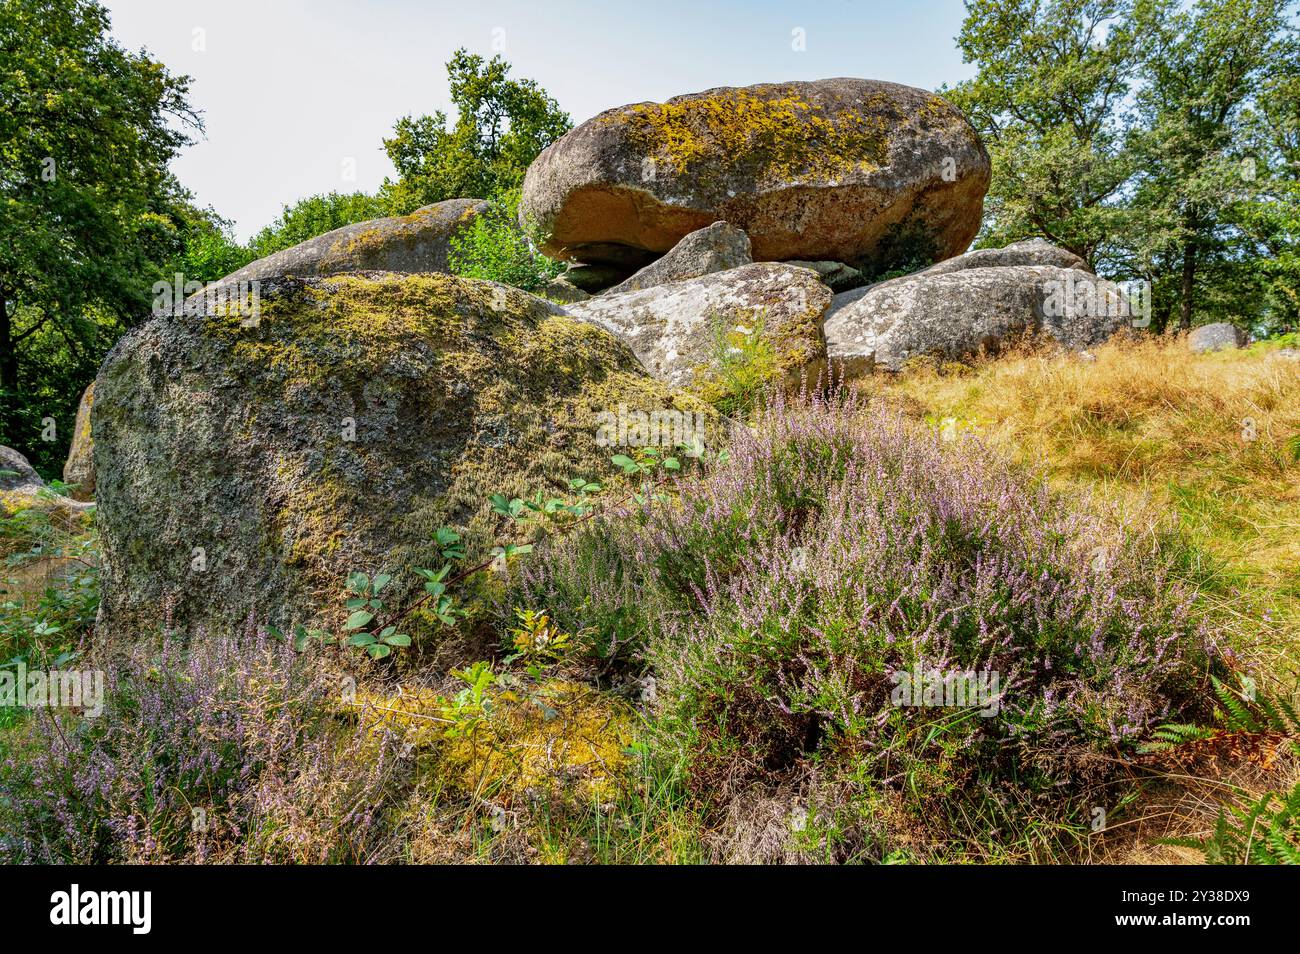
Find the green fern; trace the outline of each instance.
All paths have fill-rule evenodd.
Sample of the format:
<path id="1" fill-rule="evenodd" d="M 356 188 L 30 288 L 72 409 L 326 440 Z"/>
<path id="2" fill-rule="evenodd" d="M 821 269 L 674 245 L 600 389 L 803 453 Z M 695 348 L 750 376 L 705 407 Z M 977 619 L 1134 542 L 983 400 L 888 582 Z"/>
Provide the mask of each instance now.
<path id="1" fill-rule="evenodd" d="M 1206 838 L 1165 838 L 1159 843 L 1201 850 L 1208 864 L 1300 864 L 1300 783 L 1289 792 L 1266 792 L 1255 801 L 1221 807 L 1212 833 Z M 1214 695 L 1219 704 L 1214 717 L 1219 724 L 1216 728 L 1182 724 L 1164 725 L 1153 732 L 1154 739 L 1142 748 L 1147 752 L 1168 752 L 1184 745 L 1243 734 L 1251 736 L 1280 735 L 1287 739 L 1293 752 L 1300 756 L 1300 718 L 1290 701 L 1258 691 L 1244 692 L 1235 689 L 1212 677 Z"/>
<path id="2" fill-rule="evenodd" d="M 1233 865 L 1246 864 L 1300 864 L 1300 782 L 1289 793 L 1267 792 L 1254 802 L 1243 806 L 1233 805 L 1220 809 L 1212 834 L 1203 839 L 1187 838 L 1162 839 L 1159 843 L 1190 848 L 1203 852 L 1207 864 Z M 1272 808 L 1275 802 L 1280 804 L 1277 809 Z"/>

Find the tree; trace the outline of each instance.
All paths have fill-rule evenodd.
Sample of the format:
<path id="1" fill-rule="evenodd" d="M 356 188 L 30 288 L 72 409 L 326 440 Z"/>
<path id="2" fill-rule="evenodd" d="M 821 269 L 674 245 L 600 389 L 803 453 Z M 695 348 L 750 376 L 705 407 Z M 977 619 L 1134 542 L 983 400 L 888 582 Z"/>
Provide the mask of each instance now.
<path id="1" fill-rule="evenodd" d="M 1249 107 L 1271 67 L 1281 67 L 1279 38 L 1286 26 L 1287 0 L 1201 0 L 1191 10 L 1171 12 L 1158 30 L 1158 51 L 1143 64 L 1144 80 L 1135 97 L 1143 122 L 1132 138 L 1139 169 L 1133 205 L 1147 225 L 1135 245 L 1140 257 L 1156 264 L 1157 290 L 1168 289 L 1161 297 L 1178 300 L 1179 327 L 1190 329 L 1198 302 L 1198 277 L 1206 268 L 1223 272 L 1226 280 L 1208 283 L 1214 288 L 1226 290 L 1235 284 L 1230 276 L 1251 266 L 1262 250 L 1233 221 L 1234 207 L 1257 192 L 1258 158 L 1250 154 L 1245 129 Z M 1160 281 L 1173 273 L 1177 281 Z"/>
<path id="2" fill-rule="evenodd" d="M 1258 307 L 1256 330 L 1264 334 L 1296 329 L 1300 313 L 1300 36 L 1294 28 L 1285 28 L 1269 51 L 1253 101 L 1242 107 L 1238 125 L 1241 141 L 1236 150 L 1242 155 L 1242 195 L 1225 209 L 1225 219 L 1241 237 L 1249 258 L 1237 268 L 1239 294 L 1252 296 Z"/>
<path id="3" fill-rule="evenodd" d="M 971 0 L 957 42 L 965 61 L 978 65 L 977 77 L 943 92 L 966 113 L 986 142 L 993 165 L 993 182 L 988 196 L 984 244 L 999 245 L 1032 235 L 1042 236 L 1093 262 L 1110 254 L 1115 239 L 1128 231 L 1131 217 L 1123 206 L 1123 189 L 1133 173 L 1132 159 L 1124 147 L 1129 119 L 1121 109 L 1145 56 L 1151 25 L 1163 7 L 1154 0 Z"/>
<path id="4" fill-rule="evenodd" d="M 185 216 L 178 239 L 180 247 L 178 253 L 165 268 L 165 274 L 181 273 L 187 281 L 213 282 L 230 274 L 252 261 L 255 256 L 251 249 L 237 242 L 234 237 L 232 224 L 210 208 L 204 209 L 190 208 Z"/>
<path id="5" fill-rule="evenodd" d="M 174 76 L 147 55 L 127 53 L 110 38 L 107 11 L 92 0 L 4 0 L 0 5 L 0 396 L 0 438 L 21 448 L 31 444 L 31 416 L 44 417 L 32 403 L 46 383 L 25 372 L 24 363 L 32 345 L 61 342 L 81 375 L 102 356 L 104 325 L 129 322 L 143 314 L 161 264 L 176 250 L 178 210 L 187 198 L 167 169 L 169 162 L 202 124 L 187 102 L 189 78 Z"/>
<path id="6" fill-rule="evenodd" d="M 487 61 L 460 48 L 447 64 L 452 102 L 459 112 L 455 127 L 448 130 L 446 114 L 439 110 L 433 116 L 405 117 L 396 124 L 393 137 L 385 140 L 384 146 L 400 177 L 396 182 L 386 181 L 382 190 L 393 213 L 403 214 L 428 204 L 452 198 L 491 198 L 521 185 L 526 169 L 539 152 L 571 128 L 569 117 L 534 81 L 508 79 L 510 66 L 498 55 Z"/>

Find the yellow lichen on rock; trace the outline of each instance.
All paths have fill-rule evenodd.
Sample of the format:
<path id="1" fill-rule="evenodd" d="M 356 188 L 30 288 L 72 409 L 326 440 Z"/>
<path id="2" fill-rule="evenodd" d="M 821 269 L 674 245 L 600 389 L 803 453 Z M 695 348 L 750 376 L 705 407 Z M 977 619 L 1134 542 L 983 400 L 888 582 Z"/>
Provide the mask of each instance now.
<path id="1" fill-rule="evenodd" d="M 855 170 L 870 171 L 882 164 L 887 146 L 887 128 L 884 117 L 873 109 L 880 103 L 868 103 L 869 109 L 842 109 L 829 114 L 791 89 L 778 97 L 759 96 L 745 89 L 731 89 L 709 96 L 687 98 L 665 103 L 642 103 L 611 115 L 605 121 L 629 124 L 633 140 L 655 160 L 665 162 L 674 172 L 683 173 L 708 162 L 734 163 L 738 157 L 755 156 L 762 162 L 761 178 L 775 182 L 834 178 Z"/>

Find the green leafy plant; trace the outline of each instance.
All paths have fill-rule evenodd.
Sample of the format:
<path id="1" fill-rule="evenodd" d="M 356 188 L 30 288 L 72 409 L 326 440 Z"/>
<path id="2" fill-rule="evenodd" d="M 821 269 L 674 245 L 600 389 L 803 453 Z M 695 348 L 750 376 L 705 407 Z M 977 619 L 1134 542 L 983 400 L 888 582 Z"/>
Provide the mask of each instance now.
<path id="1" fill-rule="evenodd" d="M 1203 853 L 1207 864 L 1225 865 L 1260 864 L 1300 864 L 1300 782 L 1287 793 L 1271 791 L 1246 804 L 1221 807 L 1212 833 L 1204 838 L 1174 838 L 1161 840 L 1163 844 L 1192 848 Z"/>
<path id="2" fill-rule="evenodd" d="M 515 613 L 520 625 L 509 630 L 510 644 L 514 651 L 504 659 L 507 664 L 522 660 L 533 678 L 540 677 L 542 666 L 561 660 L 572 644 L 572 636 L 554 623 L 545 611 L 516 608 Z"/>
<path id="3" fill-rule="evenodd" d="M 1284 746 L 1300 757 L 1300 718 L 1290 701 L 1261 692 L 1251 680 L 1243 679 L 1239 690 L 1212 676 L 1216 727 L 1187 724 L 1162 725 L 1153 734 L 1155 739 L 1141 748 L 1143 752 L 1167 758 L 1191 757 L 1208 754 L 1217 758 L 1247 758 L 1268 766 Z M 1204 838 L 1188 837 L 1165 839 L 1160 843 L 1197 849 L 1209 864 L 1300 864 L 1300 783 L 1288 791 L 1270 791 L 1254 798 L 1241 796 L 1236 803 L 1220 807 L 1213 831 Z"/>
<path id="4" fill-rule="evenodd" d="M 489 691 L 497 682 L 499 678 L 488 662 L 479 661 L 463 669 L 453 670 L 452 675 L 464 683 L 464 687 L 441 704 L 442 716 L 450 722 L 444 733 L 447 738 L 472 738 L 490 716 L 494 704 Z"/>
<path id="5" fill-rule="evenodd" d="M 343 629 L 353 634 L 347 638 L 347 645 L 363 649 L 374 659 L 381 659 L 390 655 L 395 648 L 404 648 L 410 645 L 410 636 L 397 632 L 397 627 L 393 623 L 371 628 L 378 613 L 383 612 L 384 604 L 379 595 L 392 579 L 390 574 L 378 574 L 372 580 L 365 573 L 357 572 L 350 575 L 347 581 L 347 588 L 355 595 L 346 601 L 345 606 L 351 611 Z"/>
<path id="6" fill-rule="evenodd" d="M 542 256 L 518 223 L 519 189 L 513 189 L 490 201 L 487 209 L 475 217 L 469 226 L 450 238 L 449 262 L 454 273 L 467 277 L 495 281 L 526 290 L 537 290 L 560 274 L 565 265 Z"/>
<path id="7" fill-rule="evenodd" d="M 712 351 L 708 365 L 696 371 L 696 383 L 702 397 L 727 416 L 743 415 L 754 408 L 764 392 L 779 375 L 775 349 L 765 333 L 766 314 L 743 313 L 738 316 L 713 316 L 710 320 L 712 335 Z"/>

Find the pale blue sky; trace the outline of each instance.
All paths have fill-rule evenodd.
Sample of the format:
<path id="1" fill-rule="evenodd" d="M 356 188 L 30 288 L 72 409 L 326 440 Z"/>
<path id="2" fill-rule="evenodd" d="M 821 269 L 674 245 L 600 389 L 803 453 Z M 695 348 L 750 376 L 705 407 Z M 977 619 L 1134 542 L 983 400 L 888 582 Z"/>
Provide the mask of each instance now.
<path id="1" fill-rule="evenodd" d="M 609 107 L 726 85 L 843 76 L 883 79 L 931 89 L 972 76 L 953 43 L 964 14 L 962 0 L 776 0 L 717 2 L 678 0 L 585 2 L 470 0 L 448 2 L 305 0 L 106 0 L 117 39 L 129 49 L 146 48 L 174 72 L 193 76 L 191 103 L 204 113 L 208 137 L 185 150 L 173 169 L 199 201 L 233 220 L 242 240 L 276 217 L 283 204 L 314 193 L 376 188 L 392 170 L 380 143 L 400 116 L 450 109 L 444 63 L 460 45 L 489 57 L 500 45 L 516 76 L 536 79 L 569 113 L 576 124 Z M 805 51 L 793 50 L 795 29 L 803 30 Z M 344 178 L 351 159 L 356 179 Z"/>

